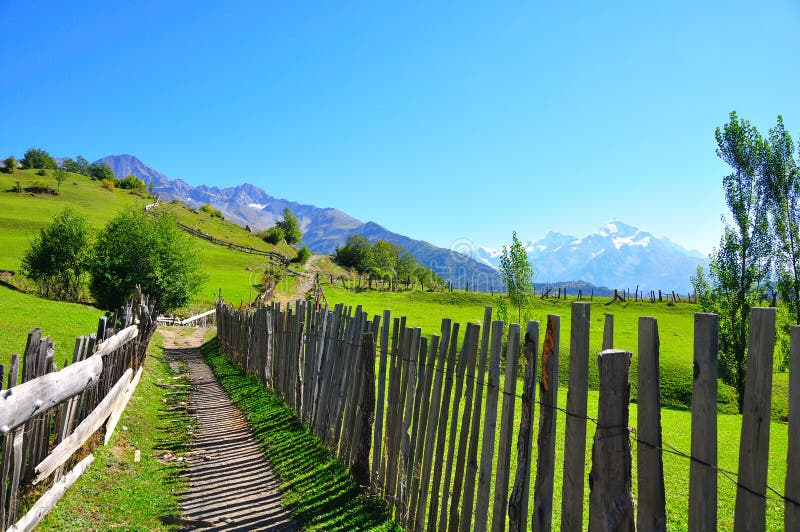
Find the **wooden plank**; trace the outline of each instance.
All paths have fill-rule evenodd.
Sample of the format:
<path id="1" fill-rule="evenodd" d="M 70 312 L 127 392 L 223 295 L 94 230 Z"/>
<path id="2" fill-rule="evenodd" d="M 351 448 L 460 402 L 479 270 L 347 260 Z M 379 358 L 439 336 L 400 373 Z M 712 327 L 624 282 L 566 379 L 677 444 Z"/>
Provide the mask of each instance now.
<path id="1" fill-rule="evenodd" d="M 475 374 L 480 326 L 468 322 L 457 375 L 457 386 L 454 398 L 453 413 L 451 424 L 448 461 L 451 465 L 446 472 L 443 489 L 443 498 L 439 521 L 441 530 L 457 530 L 460 522 L 459 504 L 463 492 L 462 488 L 464 478 L 468 448 L 469 432 L 466 428 L 470 426 L 471 419 Z M 460 426 L 462 430 L 457 431 L 459 405 L 461 401 L 460 384 L 466 380 L 466 385 Z M 448 509 L 448 489 L 451 470 L 453 477 L 449 514 L 444 514 Z M 453 469 L 452 449 L 456 438 L 458 438 L 458 446 L 455 464 Z M 461 367 L 461 360 L 466 360 L 466 368 Z"/>
<path id="2" fill-rule="evenodd" d="M 532 526 L 534 530 L 550 532 L 552 524 L 552 507 L 554 476 L 556 429 L 556 415 L 558 384 L 558 364 L 560 329 L 560 317 L 555 315 L 548 315 L 546 332 L 541 357 L 541 373 L 539 385 L 540 416 L 539 431 L 537 445 L 538 450 L 536 475 L 534 493 L 534 506 Z"/>
<path id="3" fill-rule="evenodd" d="M 112 389 L 100 403 L 78 426 L 75 430 L 53 449 L 51 453 L 34 468 L 36 476 L 32 483 L 36 485 L 47 477 L 58 467 L 63 464 L 100 428 L 107 418 L 113 414 L 115 408 L 124 397 L 133 373 L 133 369 L 128 369 L 117 382 Z"/>
<path id="4" fill-rule="evenodd" d="M 613 314 L 606 313 L 605 316 L 602 346 L 602 350 L 608 350 L 613 349 L 614 323 L 614 318 Z"/>
<path id="5" fill-rule="evenodd" d="M 739 460 L 739 474 L 737 490 L 734 526 L 734 531 L 766 530 L 766 501 L 765 497 L 767 481 L 770 417 L 776 308 L 753 308 L 750 313 L 748 354 L 747 359 L 747 375 L 743 405 Z"/>
<path id="6" fill-rule="evenodd" d="M 517 443 L 517 466 L 514 485 L 509 500 L 509 530 L 515 532 L 527 530 L 528 510 L 528 504 L 530 489 L 531 461 L 533 438 L 533 423 L 535 408 L 535 388 L 538 356 L 539 326 L 538 322 L 528 321 L 524 344 L 524 353 L 526 360 L 526 370 L 524 379 L 520 428 Z"/>
<path id="7" fill-rule="evenodd" d="M 694 317 L 694 378 L 692 400 L 691 455 L 704 463 L 692 461 L 690 465 L 689 507 L 688 524 L 689 530 L 695 531 L 714 530 L 717 526 L 717 472 L 714 468 L 717 464 L 717 415 L 718 343 L 719 319 L 716 314 L 696 313 Z M 703 464 L 709 464 L 714 467 L 708 467 Z"/>
<path id="8" fill-rule="evenodd" d="M 127 343 L 133 340 L 138 336 L 139 330 L 137 325 L 132 325 L 107 339 L 101 343 L 94 354 L 102 357 L 110 355 Z"/>
<path id="9" fill-rule="evenodd" d="M 384 481 L 383 472 L 381 466 L 382 461 L 384 414 L 386 395 L 388 347 L 391 315 L 389 310 L 384 310 L 383 315 L 383 322 L 380 339 L 380 355 L 376 411 L 374 437 L 372 449 L 373 449 L 373 458 L 371 476 L 373 483 L 371 492 L 376 493 L 376 486 L 382 486 Z"/>
<path id="10" fill-rule="evenodd" d="M 489 342 L 491 326 L 491 307 L 486 307 L 484 317 L 484 326 L 481 344 L 480 359 L 478 363 L 476 385 L 472 408 L 471 425 L 469 432 L 469 447 L 464 486 L 462 509 L 460 517 L 459 530 L 466 532 L 472 529 L 473 512 L 476 480 L 478 469 L 478 441 L 482 424 L 481 414 L 483 399 L 483 388 L 485 384 L 485 373 L 489 348 Z M 465 426 L 461 426 L 463 431 Z"/>
<path id="11" fill-rule="evenodd" d="M 785 532 L 796 532 L 800 531 L 800 501 L 800 326 L 792 326 L 790 330 L 789 396 L 788 421 L 787 474 L 785 481 L 785 496 L 789 499 L 785 503 Z"/>
<path id="12" fill-rule="evenodd" d="M 508 488 L 509 484 L 512 441 L 514 426 L 514 414 L 516 398 L 517 375 L 520 349 L 520 324 L 510 324 L 509 329 L 506 356 L 506 366 L 504 378 L 503 403 L 497 465 L 497 472 L 495 476 L 495 488 L 492 530 L 505 530 L 508 499 L 509 495 Z"/>
<path id="13" fill-rule="evenodd" d="M 441 331 L 442 338 L 435 369 L 430 368 L 431 372 L 435 372 L 432 394 L 429 405 L 430 415 L 426 423 L 426 428 L 424 436 L 424 447 L 421 457 L 422 463 L 418 504 L 416 505 L 415 528 L 419 530 L 424 530 L 431 471 L 434 464 L 434 448 L 437 432 L 440 427 L 440 410 L 442 398 L 442 385 L 445 374 L 445 367 L 448 351 L 454 355 L 455 350 L 450 348 L 451 340 L 450 334 L 451 330 L 451 320 L 446 318 L 442 320 Z M 441 442 L 443 443 L 445 435 L 441 432 Z M 438 461 L 439 469 L 442 461 Z M 441 460 L 441 454 L 437 457 Z"/>
<path id="14" fill-rule="evenodd" d="M 356 436 L 357 440 L 356 445 L 357 450 L 355 459 L 350 469 L 356 482 L 365 487 L 370 485 L 369 459 L 372 431 L 372 423 L 375 401 L 375 377 L 374 372 L 375 344 L 372 332 L 365 334 L 361 345 L 360 370 L 363 384 L 361 388 L 362 392 L 359 398 L 359 412 L 361 417 L 360 430 Z"/>
<path id="15" fill-rule="evenodd" d="M 404 411 L 401 429 L 401 440 L 402 464 L 400 478 L 400 512 L 395 515 L 404 520 L 408 514 L 407 506 L 409 497 L 411 474 L 412 445 L 410 431 L 413 415 L 415 393 L 417 386 L 417 362 L 420 352 L 419 347 L 421 343 L 421 328 L 414 328 L 411 337 L 411 348 L 409 352 L 408 369 L 408 377 L 406 381 L 406 389 Z"/>
<path id="16" fill-rule="evenodd" d="M 13 390 L 4 390 L 0 392 L 0 433 L 7 433 L 38 414 L 46 411 L 54 406 L 75 395 L 98 382 L 103 368 L 102 358 L 98 355 L 94 355 L 83 361 L 69 366 L 58 372 L 47 374 L 16 386 Z"/>
<path id="17" fill-rule="evenodd" d="M 24 458 L 23 452 L 24 444 L 24 428 L 17 428 L 13 433 L 12 450 L 13 456 L 12 475 L 9 490 L 9 503 L 8 507 L 7 524 L 16 520 L 18 501 L 18 491 L 21 477 Z"/>
<path id="18" fill-rule="evenodd" d="M 82 460 L 66 475 L 57 481 L 33 506 L 22 518 L 13 525 L 7 529 L 7 532 L 20 532 L 33 530 L 36 525 L 43 520 L 65 493 L 93 462 L 94 456 L 90 454 Z"/>
<path id="19" fill-rule="evenodd" d="M 495 320 L 492 325 L 492 333 L 488 377 L 486 387 L 486 405 L 483 422 L 481 429 L 486 437 L 482 437 L 481 453 L 473 530 L 480 532 L 487 530 L 490 499 L 490 490 L 492 482 L 493 465 L 498 404 L 500 367 L 505 325 L 502 320 Z M 463 507 L 462 511 L 467 512 L 469 508 Z"/>
<path id="20" fill-rule="evenodd" d="M 566 410 L 576 415 L 566 417 L 561 515 L 561 531 L 577 532 L 583 529 L 584 482 L 586 455 L 586 423 L 588 396 L 589 362 L 590 303 L 572 302 L 571 307 L 569 382 Z"/>
<path id="21" fill-rule="evenodd" d="M 127 405 L 136 389 L 143 372 L 143 366 L 140 366 L 136 373 L 127 385 L 123 394 L 119 400 L 115 402 L 113 410 L 106 425 L 104 440 L 104 445 L 108 444 L 117 424 L 126 408 Z M 128 373 L 126 372 L 120 380 Z"/>
<path id="22" fill-rule="evenodd" d="M 400 364 L 402 356 L 399 343 L 400 323 L 399 318 L 394 318 L 393 323 L 390 368 L 389 372 L 388 405 L 386 425 L 386 433 L 383 454 L 385 458 L 381 465 L 381 478 L 386 497 L 390 504 L 394 504 L 395 484 L 397 465 L 397 455 L 395 441 L 395 429 L 400 391 Z"/>
<path id="23" fill-rule="evenodd" d="M 629 437 L 629 411 L 630 389 L 629 375 L 631 352 L 617 350 L 605 350 L 600 355 L 598 360 L 600 381 L 597 424 L 592 451 L 592 466 L 589 478 L 590 493 L 589 532 L 613 530 L 634 532 L 635 528 L 633 499 L 631 489 L 631 445 Z"/>
<path id="24" fill-rule="evenodd" d="M 435 375 L 435 366 L 438 352 L 443 362 L 443 354 L 446 350 L 446 345 L 439 349 L 440 337 L 434 334 L 431 339 L 431 345 L 428 353 L 428 357 L 424 367 L 423 384 L 418 389 L 422 390 L 421 397 L 421 405 L 419 409 L 418 420 L 414 429 L 414 454 L 412 468 L 409 514 L 406 524 L 409 529 L 415 529 L 415 522 L 417 515 L 424 446 L 427 433 L 431 399 L 430 395 Z"/>
<path id="25" fill-rule="evenodd" d="M 447 434 L 447 424 L 450 413 L 450 404 L 455 370 L 459 329 L 461 325 L 457 323 L 452 326 L 452 333 L 449 340 L 449 351 L 446 363 L 444 390 L 442 394 L 438 419 L 437 435 L 435 457 L 433 463 L 433 478 L 430 488 L 430 508 L 428 514 L 428 530 L 435 530 L 439 513 L 439 499 L 443 470 L 448 473 L 444 492 L 445 497 L 442 509 L 446 509 L 446 497 L 449 485 L 449 473 L 453 458 L 455 438 L 455 433 L 448 441 Z M 459 362 L 461 382 L 463 386 L 463 375 L 467 357 L 465 355 L 463 365 Z M 450 441 L 449 451 L 446 458 L 445 453 L 445 445 Z M 458 408 L 456 404 L 453 419 L 457 418 Z M 455 403 L 459 401 L 460 397 L 456 396 Z M 461 386 L 458 391 L 460 395 Z"/>
<path id="26" fill-rule="evenodd" d="M 666 520 L 664 479 L 662 455 L 659 355 L 659 338 L 657 320 L 650 317 L 640 317 L 638 321 L 638 361 L 637 458 L 638 495 L 637 508 L 637 529 L 642 530 L 666 531 Z"/>

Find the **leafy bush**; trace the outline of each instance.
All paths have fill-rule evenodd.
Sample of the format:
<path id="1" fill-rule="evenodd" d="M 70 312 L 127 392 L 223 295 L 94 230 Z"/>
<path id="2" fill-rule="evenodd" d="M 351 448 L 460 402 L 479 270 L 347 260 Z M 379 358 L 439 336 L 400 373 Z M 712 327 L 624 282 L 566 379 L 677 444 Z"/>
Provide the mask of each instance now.
<path id="1" fill-rule="evenodd" d="M 122 189 L 134 190 L 138 190 L 142 192 L 146 192 L 147 188 L 145 182 L 133 175 L 128 175 L 128 176 L 119 181 L 118 187 Z"/>
<path id="2" fill-rule="evenodd" d="M 114 180 L 104 178 L 101 181 L 102 184 L 107 190 L 112 191 L 115 189 L 116 184 Z"/>
<path id="3" fill-rule="evenodd" d="M 266 242 L 275 245 L 283 241 L 285 236 L 282 230 L 276 226 L 274 226 L 264 231 L 259 234 L 260 238 Z"/>
<path id="4" fill-rule="evenodd" d="M 35 236 L 31 245 L 23 257 L 21 271 L 36 284 L 38 292 L 45 297 L 54 297 L 55 299 L 77 301 L 81 291 L 89 251 L 89 230 L 86 219 L 67 207 Z"/>
<path id="5" fill-rule="evenodd" d="M 4 161 L 5 167 L 5 172 L 9 174 L 14 174 L 17 169 L 17 161 L 14 156 L 10 156 Z"/>
<path id="6" fill-rule="evenodd" d="M 294 216 L 288 208 L 284 208 L 283 213 L 283 218 L 275 223 L 275 227 L 283 231 L 283 239 L 286 243 L 291 245 L 300 242 L 302 237 L 299 220 Z"/>
<path id="7" fill-rule="evenodd" d="M 119 307 L 132 295 L 136 285 L 140 284 L 144 293 L 150 294 L 155 299 L 158 310 L 164 312 L 186 305 L 201 286 L 205 276 L 200 272 L 199 260 L 192 238 L 179 229 L 174 219 L 166 215 L 150 216 L 143 211 L 138 210 L 117 214 L 99 234 L 90 264 L 90 290 L 100 308 L 111 309 Z"/>
<path id="8" fill-rule="evenodd" d="M 55 162 L 47 151 L 34 147 L 26 151 L 22 160 L 22 167 L 28 169 L 38 169 L 42 170 L 49 168 L 55 168 Z"/>
<path id="9" fill-rule="evenodd" d="M 296 256 L 292 261 L 294 263 L 303 265 L 308 261 L 311 255 L 311 252 L 307 246 L 303 246 L 299 248 Z"/>
<path id="10" fill-rule="evenodd" d="M 205 204 L 199 208 L 200 211 L 208 214 L 212 217 L 216 217 L 224 220 L 224 217 L 221 211 L 212 207 L 210 204 Z"/>

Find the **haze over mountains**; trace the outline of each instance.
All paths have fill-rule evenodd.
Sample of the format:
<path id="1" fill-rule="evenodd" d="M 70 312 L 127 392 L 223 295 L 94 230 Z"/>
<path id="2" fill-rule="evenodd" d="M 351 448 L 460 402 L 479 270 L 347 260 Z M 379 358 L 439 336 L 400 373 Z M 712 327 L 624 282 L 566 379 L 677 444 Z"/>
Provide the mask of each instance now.
<path id="1" fill-rule="evenodd" d="M 372 241 L 382 239 L 406 249 L 413 254 L 416 260 L 429 266 L 457 288 L 464 288 L 468 282 L 471 290 L 501 290 L 502 284 L 497 269 L 500 252 L 487 246 L 453 250 L 436 247 L 429 243 L 392 232 L 373 221 L 363 222 L 335 208 L 322 208 L 273 197 L 257 186 L 247 183 L 234 187 L 220 188 L 203 185 L 194 187 L 179 179 L 173 180 L 131 155 L 114 155 L 101 158 L 120 178 L 133 174 L 148 183 L 153 182 L 155 191 L 163 200 L 175 199 L 195 207 L 208 203 L 222 211 L 227 219 L 257 231 L 272 226 L 287 206 L 300 220 L 304 242 L 314 253 L 331 254 L 354 233 L 362 234 Z M 537 284 L 580 280 L 600 286 L 633 288 L 637 283 L 641 288 L 688 291 L 689 277 L 694 273 L 698 264 L 706 264 L 707 260 L 697 253 L 688 251 L 665 238 L 659 238 L 618 221 L 612 221 L 582 239 L 550 231 L 543 239 L 527 243 L 528 255 L 535 267 Z"/>

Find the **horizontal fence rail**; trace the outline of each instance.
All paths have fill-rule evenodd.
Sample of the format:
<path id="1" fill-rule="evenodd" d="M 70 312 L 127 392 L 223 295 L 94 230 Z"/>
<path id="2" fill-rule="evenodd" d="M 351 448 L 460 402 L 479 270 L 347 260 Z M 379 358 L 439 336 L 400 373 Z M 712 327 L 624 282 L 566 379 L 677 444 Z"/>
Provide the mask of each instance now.
<path id="1" fill-rule="evenodd" d="M 681 457 L 690 463 L 688 521 L 693 531 L 717 528 L 717 475 L 737 484 L 735 530 L 765 530 L 767 498 L 785 503 L 786 530 L 800 528 L 800 473 L 791 468 L 800 453 L 800 356 L 800 327 L 792 329 L 791 340 L 788 470 L 784 494 L 766 484 L 775 308 L 754 308 L 750 317 L 750 341 L 738 475 L 718 467 L 716 447 L 718 318 L 711 314 L 695 314 L 691 456 L 661 440 L 658 324 L 654 318 L 640 318 L 638 332 L 638 410 L 635 429 L 630 426 L 630 365 L 634 353 L 613 349 L 613 316 L 606 315 L 602 351 L 597 358 L 600 378 L 597 419 L 587 415 L 590 356 L 589 349 L 590 303 L 572 302 L 566 409 L 557 406 L 560 317 L 548 316 L 541 347 L 538 322 L 529 322 L 523 332 L 520 326 L 492 320 L 492 308 L 487 306 L 482 324 L 468 323 L 465 328 L 444 318 L 440 333 L 426 338 L 404 318 L 393 318 L 387 310 L 371 318 L 359 307 L 317 307 L 303 300 L 285 308 L 278 304 L 242 312 L 217 301 L 217 333 L 222 352 L 281 396 L 361 484 L 385 499 L 393 516 L 409 530 L 551 530 L 552 518 L 557 417 L 566 419 L 560 530 L 619 530 L 666 530 L 663 453 Z M 594 427 L 590 462 L 586 460 L 587 421 Z M 634 501 L 632 472 L 634 445 L 637 452 L 637 497 Z M 535 474 L 532 467 L 534 432 L 537 456 Z M 522 395 L 517 392 L 517 377 L 522 377 Z M 538 407 L 538 431 L 533 422 Z"/>
<path id="2" fill-rule="evenodd" d="M 23 357 L 13 355 L 8 371 L 0 364 L 0 375 L 7 375 L 7 388 L 0 390 L 0 438 L 2 457 L 0 461 L 0 530 L 30 530 L 47 514 L 66 491 L 94 460 L 92 453 L 74 464 L 74 456 L 104 424 L 106 444 L 141 377 L 147 346 L 156 327 L 152 306 L 139 291 L 131 303 L 110 317 L 102 317 L 99 321 L 97 332 L 77 338 L 71 363 L 60 370 L 56 367 L 54 343 L 38 329 L 30 331 Z M 19 520 L 21 497 L 41 482 L 49 487 Z M 64 467 L 72 468 L 65 474 Z"/>

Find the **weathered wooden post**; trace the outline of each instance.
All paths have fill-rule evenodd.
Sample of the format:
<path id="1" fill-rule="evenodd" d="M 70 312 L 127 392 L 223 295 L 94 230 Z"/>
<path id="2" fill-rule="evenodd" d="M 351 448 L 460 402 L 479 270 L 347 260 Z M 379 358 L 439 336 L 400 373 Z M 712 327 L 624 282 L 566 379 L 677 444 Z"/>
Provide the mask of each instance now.
<path id="1" fill-rule="evenodd" d="M 374 418 L 375 394 L 375 376 L 374 372 L 375 344 L 372 333 L 366 333 L 363 337 L 360 358 L 359 374 L 361 383 L 361 395 L 359 399 L 360 421 L 359 426 L 360 432 L 354 435 L 357 440 L 357 447 L 356 458 L 351 467 L 351 471 L 356 482 L 362 486 L 370 486 L 370 479 L 369 458 L 371 445 L 372 429 Z"/>
<path id="2" fill-rule="evenodd" d="M 634 508 L 631 489 L 631 445 L 629 437 L 629 412 L 630 390 L 629 374 L 631 358 L 631 352 L 616 350 L 604 350 L 599 357 L 600 386 L 598 404 L 598 421 L 592 451 L 592 469 L 589 476 L 590 496 L 589 531 L 635 531 L 633 510 Z"/>
<path id="3" fill-rule="evenodd" d="M 787 454 L 787 476 L 785 482 L 785 496 L 794 501 L 800 501 L 800 326 L 792 326 L 790 333 L 789 400 L 789 407 L 788 422 L 789 430 Z M 800 505 L 787 501 L 785 501 L 785 530 L 795 532 L 800 531 Z"/>
<path id="4" fill-rule="evenodd" d="M 765 497 L 767 477 L 772 379 L 776 308 L 752 308 L 750 316 L 750 333 L 748 349 L 747 365 L 739 459 L 739 484 L 737 491 L 734 525 L 734 531 L 766 530 L 766 501 Z"/>
<path id="5" fill-rule="evenodd" d="M 546 332 L 541 357 L 541 364 L 542 368 L 539 385 L 539 399 L 541 405 L 539 423 L 537 468 L 534 492 L 534 509 L 532 519 L 532 530 L 547 532 L 551 530 L 552 522 L 552 507 L 554 476 L 556 428 L 556 415 L 558 384 L 558 361 L 560 337 L 560 317 L 555 315 L 548 315 Z"/>
<path id="6" fill-rule="evenodd" d="M 590 303 L 572 303 L 570 345 L 569 385 L 567 399 L 567 411 L 575 415 L 566 417 L 562 494 L 561 531 L 580 531 L 583 526 L 583 505 L 586 433 L 586 422 L 588 395 L 589 357 Z"/>
<path id="7" fill-rule="evenodd" d="M 694 379 L 692 399 L 691 455 L 705 463 L 715 467 L 717 463 L 717 405 L 718 351 L 718 315 L 712 314 L 696 313 L 694 321 Z M 717 470 L 692 460 L 690 466 L 689 508 L 688 525 L 690 531 L 714 530 L 717 525 Z"/>
<path id="8" fill-rule="evenodd" d="M 640 317 L 638 325 L 638 357 L 637 462 L 638 484 L 637 523 L 638 530 L 666 531 L 666 522 L 664 480 L 661 442 L 661 437 L 659 351 L 659 338 L 656 318 Z"/>
<path id="9" fill-rule="evenodd" d="M 514 532 L 527 530 L 528 504 L 530 488 L 530 476 L 533 434 L 534 399 L 538 357 L 537 353 L 539 334 L 539 322 L 528 322 L 524 343 L 524 352 L 526 360 L 526 369 L 524 380 L 520 428 L 517 444 L 517 466 L 515 480 L 509 502 L 509 531 Z"/>
<path id="10" fill-rule="evenodd" d="M 614 323 L 614 318 L 613 314 L 606 313 L 605 316 L 603 336 L 602 346 L 602 350 L 608 350 L 613 349 Z"/>

